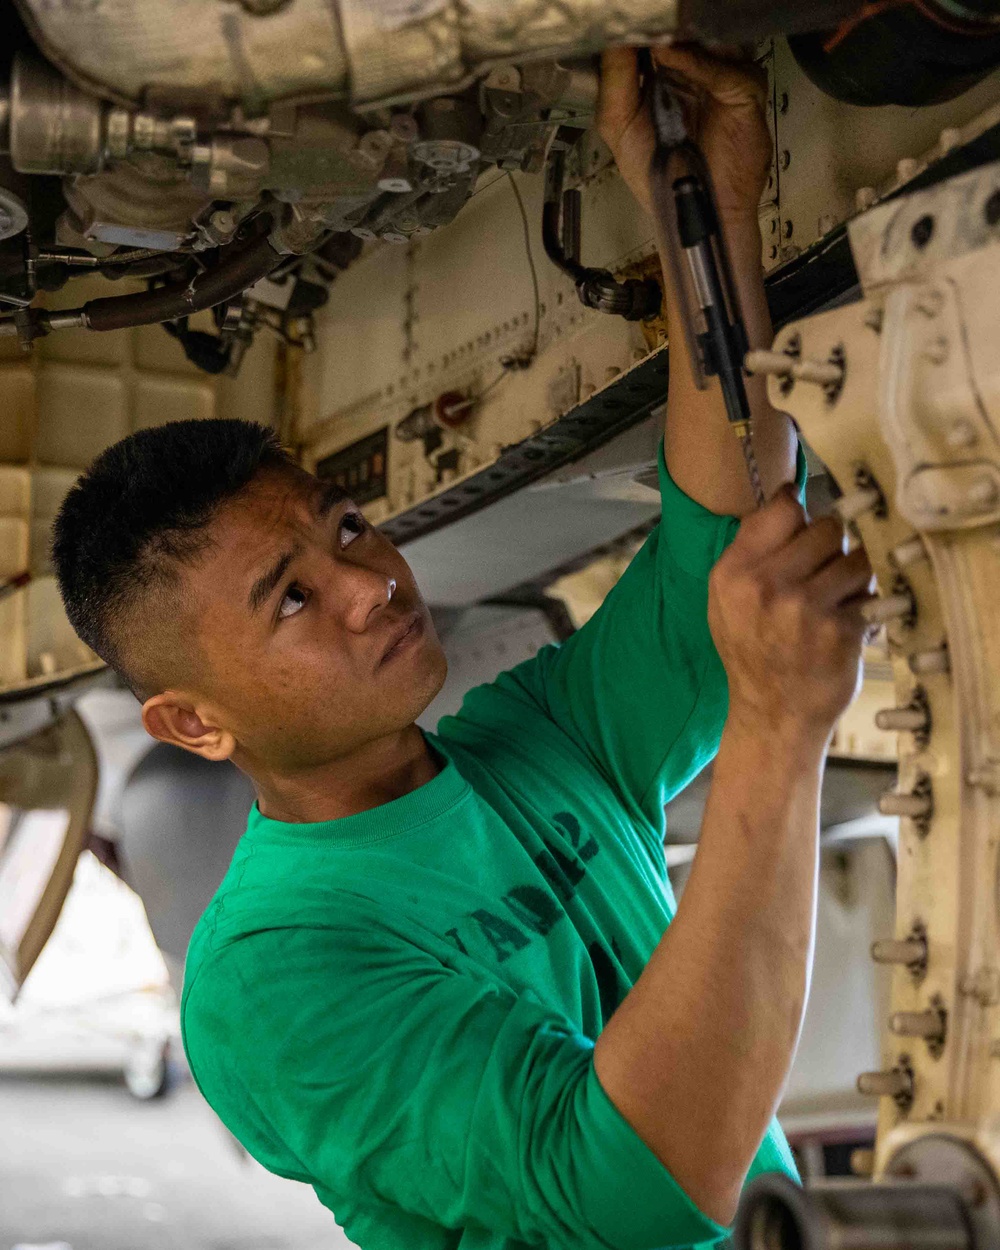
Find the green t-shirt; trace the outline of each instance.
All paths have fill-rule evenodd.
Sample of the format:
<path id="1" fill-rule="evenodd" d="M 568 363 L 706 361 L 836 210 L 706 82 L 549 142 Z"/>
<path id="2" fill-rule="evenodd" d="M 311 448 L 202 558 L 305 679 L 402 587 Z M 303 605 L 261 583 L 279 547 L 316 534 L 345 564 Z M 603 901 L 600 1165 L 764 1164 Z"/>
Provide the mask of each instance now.
<path id="1" fill-rule="evenodd" d="M 196 1082 L 225 1124 L 266 1169 L 310 1184 L 352 1241 L 367 1250 L 511 1250 L 518 1245 L 579 1250 L 642 1250 L 717 1241 L 727 1231 L 701 1212 L 611 1103 L 592 1067 L 594 1041 L 649 959 L 676 909 L 663 855 L 664 805 L 715 754 L 727 710 L 727 685 L 706 621 L 707 573 L 736 531 L 737 521 L 703 510 L 671 481 L 660 454 L 663 518 L 595 616 L 571 638 L 469 693 L 460 710 L 427 739 L 445 763 L 435 779 L 397 800 L 345 819 L 285 824 L 262 817 L 255 803 L 225 879 L 195 930 L 188 952 L 182 1006 L 183 1041 Z M 765 1136 L 751 1172 L 796 1170 L 777 1124 Z"/>

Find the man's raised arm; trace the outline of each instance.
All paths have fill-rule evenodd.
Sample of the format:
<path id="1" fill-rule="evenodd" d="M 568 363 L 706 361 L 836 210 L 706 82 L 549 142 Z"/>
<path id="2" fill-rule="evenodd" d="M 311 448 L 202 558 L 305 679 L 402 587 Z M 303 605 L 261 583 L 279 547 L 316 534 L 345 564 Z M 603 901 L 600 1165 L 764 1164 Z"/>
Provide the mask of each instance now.
<path id="1" fill-rule="evenodd" d="M 683 334 L 673 330 L 665 457 L 675 484 L 711 511 L 744 516 L 739 532 L 711 571 L 707 620 L 728 681 L 728 709 L 693 869 L 677 912 L 640 977 L 596 1040 L 593 1068 L 608 1097 L 705 1215 L 725 1225 L 735 1213 L 741 1186 L 777 1106 L 797 1043 L 810 976 L 817 869 L 819 788 L 831 728 L 857 689 L 864 624 L 860 606 L 869 595 L 871 571 L 863 549 L 845 554 L 842 526 L 831 516 L 811 524 L 791 488 L 795 443 L 790 422 L 767 405 L 759 380 L 750 380 L 757 455 L 770 502 L 756 512 L 738 440 L 729 427 L 717 383 L 703 393 L 694 388 Z M 697 132 L 713 170 L 751 344 L 766 344 L 770 329 L 761 276 L 756 208 L 769 153 L 761 83 L 752 73 L 689 51 L 657 49 L 655 59 L 696 81 L 702 100 Z M 648 206 L 647 172 L 653 136 L 639 99 L 635 53 L 622 49 L 605 55 L 601 127 L 637 197 Z M 676 327 L 677 305 L 671 294 L 668 309 Z"/>
<path id="2" fill-rule="evenodd" d="M 770 347 L 773 335 L 763 284 L 758 206 L 768 172 L 772 146 L 765 113 L 767 79 L 754 65 L 724 61 L 695 49 L 663 46 L 652 49 L 652 58 L 690 85 L 689 125 L 711 168 L 716 194 L 751 349 Z M 665 439 L 665 459 L 673 481 L 693 499 L 715 513 L 744 516 L 755 507 L 740 444 L 728 423 L 719 383 L 713 379 L 704 392 L 695 386 L 675 291 L 668 287 L 666 296 L 671 362 Z M 653 145 L 652 126 L 640 88 L 637 50 L 621 47 L 604 53 L 598 126 L 635 198 L 646 211 L 651 212 L 648 177 Z M 789 418 L 769 406 L 764 376 L 748 378 L 747 390 L 753 416 L 753 442 L 767 498 L 795 475 L 796 440 Z"/>

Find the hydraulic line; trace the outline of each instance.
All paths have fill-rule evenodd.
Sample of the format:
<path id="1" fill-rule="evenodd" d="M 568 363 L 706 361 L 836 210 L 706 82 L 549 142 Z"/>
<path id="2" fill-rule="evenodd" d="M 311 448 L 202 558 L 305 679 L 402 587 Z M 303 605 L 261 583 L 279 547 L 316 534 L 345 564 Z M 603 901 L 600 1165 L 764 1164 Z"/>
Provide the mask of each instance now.
<path id="1" fill-rule="evenodd" d="M 198 273 L 193 278 L 141 293 L 93 300 L 78 308 L 54 311 L 24 307 L 11 317 L 0 320 L 0 335 L 19 334 L 27 341 L 61 328 L 82 327 L 96 331 L 108 331 L 176 320 L 228 301 L 271 272 L 284 258 L 271 244 L 265 235 L 260 235 L 239 249 L 233 249 L 226 258 L 213 268 Z"/>

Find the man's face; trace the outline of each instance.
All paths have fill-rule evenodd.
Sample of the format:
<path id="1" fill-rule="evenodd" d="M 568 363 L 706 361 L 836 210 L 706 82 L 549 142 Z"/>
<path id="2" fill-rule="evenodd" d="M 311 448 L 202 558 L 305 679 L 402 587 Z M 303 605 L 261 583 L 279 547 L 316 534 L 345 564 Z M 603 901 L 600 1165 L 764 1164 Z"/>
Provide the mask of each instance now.
<path id="1" fill-rule="evenodd" d="M 406 562 L 389 541 L 367 525 L 355 504 L 324 492 L 326 485 L 298 468 L 262 470 L 239 496 L 223 506 L 211 524 L 212 546 L 181 573 L 198 657 L 198 691 L 216 724 L 232 732 L 238 745 L 232 759 L 252 773 L 258 768 L 288 773 L 319 766 L 411 725 L 443 685 L 447 665 L 428 612 Z"/>

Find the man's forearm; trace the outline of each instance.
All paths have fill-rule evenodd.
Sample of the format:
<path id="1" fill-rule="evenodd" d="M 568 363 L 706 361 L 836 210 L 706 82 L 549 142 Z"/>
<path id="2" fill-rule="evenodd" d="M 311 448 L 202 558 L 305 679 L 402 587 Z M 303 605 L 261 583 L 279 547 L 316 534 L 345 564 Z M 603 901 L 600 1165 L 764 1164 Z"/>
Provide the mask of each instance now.
<path id="1" fill-rule="evenodd" d="M 732 1219 L 742 1182 L 780 1097 L 797 1041 L 806 996 L 813 936 L 818 833 L 818 799 L 824 744 L 800 738 L 784 747 L 752 726 L 744 728 L 731 720 L 724 734 L 705 811 L 699 848 L 676 918 L 665 933 L 643 973 L 596 1041 L 595 1070 L 609 1098 L 699 1207 L 722 1224 Z"/>
<path id="2" fill-rule="evenodd" d="M 668 286 L 666 299 L 670 348 L 670 375 L 665 433 L 665 456 L 670 473 L 681 489 L 712 512 L 743 516 L 755 506 L 739 440 L 729 425 L 719 383 L 713 379 L 705 391 L 698 390 L 693 381 L 691 363 L 676 295 Z M 750 347 L 770 347 L 773 335 L 763 282 L 760 233 L 756 210 L 730 217 L 723 223 Z M 765 377 L 750 377 L 745 381 L 753 417 L 753 443 L 766 493 L 769 498 L 780 485 L 793 479 L 795 464 L 795 437 L 789 418 L 772 408 L 767 398 Z"/>

